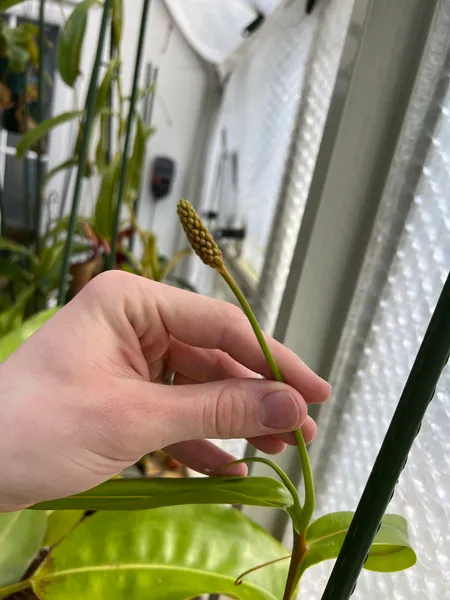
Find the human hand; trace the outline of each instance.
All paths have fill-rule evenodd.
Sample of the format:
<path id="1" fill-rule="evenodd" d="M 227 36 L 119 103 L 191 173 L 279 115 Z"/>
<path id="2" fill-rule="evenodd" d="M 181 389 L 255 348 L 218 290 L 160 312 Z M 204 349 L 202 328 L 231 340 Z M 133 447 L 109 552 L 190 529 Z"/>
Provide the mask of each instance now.
<path id="1" fill-rule="evenodd" d="M 270 379 L 270 371 L 246 317 L 237 307 L 121 272 L 115 271 L 100 275 L 28 340 L 0 366 L 0 511 L 17 510 L 38 502 L 82 492 L 101 483 L 150 452 L 161 448 L 196 471 L 206 473 L 234 459 L 205 438 L 247 438 L 257 448 L 266 453 L 279 453 L 287 443 L 294 443 L 292 430 L 301 426 L 306 440 L 311 441 L 315 434 L 315 423 L 307 414 L 306 403 L 323 402 L 329 397 L 330 387 L 289 350 L 269 337 L 268 342 L 287 384 L 260 379 L 259 374 Z M 228 475 L 246 475 L 246 465 L 237 465 L 226 470 Z M 173 386 L 162 385 L 167 372 L 176 372 Z"/>

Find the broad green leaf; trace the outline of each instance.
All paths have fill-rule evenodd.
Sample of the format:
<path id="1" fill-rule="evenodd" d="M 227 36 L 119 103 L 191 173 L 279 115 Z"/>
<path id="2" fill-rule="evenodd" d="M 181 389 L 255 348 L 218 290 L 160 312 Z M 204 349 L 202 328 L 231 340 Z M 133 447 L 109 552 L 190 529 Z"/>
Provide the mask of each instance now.
<path id="1" fill-rule="evenodd" d="M 136 118 L 136 128 L 132 153 L 128 163 L 126 193 L 126 201 L 130 203 L 134 202 L 138 194 L 140 185 L 143 164 L 145 159 L 146 151 L 146 144 L 148 139 L 152 134 L 154 130 L 144 124 L 142 118 L 138 115 Z"/>
<path id="2" fill-rule="evenodd" d="M 12 331 L 5 336 L 0 338 L 0 363 L 4 361 L 11 354 L 27 339 L 37 331 L 42 325 L 46 321 L 57 312 L 57 309 L 49 309 L 38 313 L 26 321 L 18 328 Z"/>
<path id="3" fill-rule="evenodd" d="M 30 129 L 20 140 L 17 146 L 17 155 L 19 158 L 24 156 L 24 155 L 38 140 L 46 135 L 49 131 L 58 126 L 82 115 L 82 111 L 70 111 L 68 112 L 62 113 L 54 117 L 47 119 L 39 124 L 34 129 Z"/>
<path id="4" fill-rule="evenodd" d="M 28 271 L 19 265 L 11 259 L 0 259 L 0 278 L 6 278 L 7 280 L 16 281 L 29 282 L 33 279 L 33 275 Z"/>
<path id="5" fill-rule="evenodd" d="M 161 478 L 149 479 L 130 479 L 110 480 L 91 490 L 69 497 L 40 503 L 32 507 L 33 510 L 69 509 L 100 510 L 139 510 L 186 504 L 238 504 L 262 506 L 285 509 L 291 506 L 292 498 L 284 486 L 274 479 L 259 477 L 233 478 L 218 477 L 214 478 L 172 479 Z"/>
<path id="6" fill-rule="evenodd" d="M 67 21 L 58 41 L 57 56 L 57 60 L 58 70 L 62 79 L 69 87 L 73 87 L 80 72 L 80 65 L 82 50 L 86 29 L 89 9 L 95 4 L 95 0 L 85 0 L 77 5 Z"/>
<path id="7" fill-rule="evenodd" d="M 114 214 L 116 203 L 116 196 L 115 192 L 120 173 L 122 157 L 122 152 L 116 153 L 111 162 L 104 171 L 95 207 L 94 224 L 94 228 L 97 234 L 107 240 L 111 239 L 114 221 Z"/>
<path id="8" fill-rule="evenodd" d="M 46 533 L 43 543 L 44 546 L 53 546 L 59 543 L 74 531 L 75 529 L 80 523 L 85 513 L 83 510 L 74 510 L 72 511 L 52 511 L 48 516 Z"/>
<path id="9" fill-rule="evenodd" d="M 0 588 L 18 582 L 24 574 L 42 546 L 46 527 L 47 517 L 46 513 L 32 513 L 28 511 L 20 511 L 11 513 L 0 513 Z"/>
<path id="10" fill-rule="evenodd" d="M 373 571 L 390 572 L 404 570 L 414 565 L 416 561 L 416 554 L 409 543 L 407 521 L 401 516 L 387 514 L 383 517 L 381 527 L 373 542 L 369 556 L 363 568 Z M 323 561 L 336 558 L 342 545 L 353 517 L 354 513 L 350 512 L 338 512 L 321 517 L 310 525 L 307 531 L 307 542 L 308 550 L 303 561 L 304 569 Z"/>
<path id="11" fill-rule="evenodd" d="M 123 17 L 124 13 L 123 8 L 123 0 L 112 0 L 112 43 L 114 50 L 119 50 L 120 45 L 122 37 L 123 27 Z"/>
<path id="12" fill-rule="evenodd" d="M 35 292 L 36 287 L 34 284 L 24 289 L 19 296 L 14 304 L 4 311 L 0 313 L 0 336 L 4 336 L 14 329 L 22 324 L 23 318 L 27 303 Z"/>
<path id="13" fill-rule="evenodd" d="M 56 548 L 31 579 L 34 592 L 43 600 L 59 600 L 63 598 L 82 598 L 86 600 L 113 598 L 117 600 L 182 600 L 209 593 L 219 593 L 242 600 L 279 600 L 282 595 L 288 565 L 282 562 L 250 574 L 241 585 L 235 585 L 235 580 L 242 572 L 263 562 L 279 558 L 287 554 L 286 549 L 265 531 L 235 509 L 213 506 L 180 506 L 175 508 L 162 508 L 152 511 L 98 513 L 90 517 L 71 535 Z"/>

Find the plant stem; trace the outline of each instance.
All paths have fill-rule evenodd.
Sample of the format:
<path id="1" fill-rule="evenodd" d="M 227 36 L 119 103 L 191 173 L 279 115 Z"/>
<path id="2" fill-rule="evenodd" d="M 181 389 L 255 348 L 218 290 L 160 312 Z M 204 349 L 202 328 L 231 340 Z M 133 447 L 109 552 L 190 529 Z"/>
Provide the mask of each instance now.
<path id="1" fill-rule="evenodd" d="M 256 571 L 266 567 L 288 559 L 291 558 L 291 555 L 289 555 L 263 563 L 252 568 L 247 570 L 237 577 L 235 581 L 235 585 L 239 585 L 242 584 L 244 577 Z"/>
<path id="2" fill-rule="evenodd" d="M 13 594 L 27 589 L 31 587 L 31 583 L 29 579 L 17 583 L 9 585 L 0 589 L 0 598 L 7 598 Z"/>
<path id="3" fill-rule="evenodd" d="M 110 12 L 111 0 L 105 0 L 97 48 L 86 100 L 86 109 L 83 133 L 80 151 L 78 169 L 69 223 L 58 295 L 58 304 L 61 306 L 65 304 L 67 289 L 67 280 L 69 272 L 71 255 L 79 205 L 80 201 L 84 175 L 87 161 L 88 147 L 95 109 L 95 103 L 97 95 L 97 83 L 103 51 L 107 25 Z"/>
<path id="4" fill-rule="evenodd" d="M 294 433 L 295 439 L 301 462 L 303 474 L 305 494 L 305 500 L 304 505 L 298 517 L 300 532 L 294 531 L 294 544 L 285 591 L 284 600 L 289 600 L 292 596 L 298 583 L 299 564 L 306 551 L 306 531 L 314 511 L 315 501 L 315 496 L 312 472 L 306 445 L 301 429 L 296 429 Z M 268 346 L 266 339 L 248 302 L 229 272 L 224 266 L 219 272 L 235 295 L 242 307 L 251 325 L 276 381 L 284 382 L 278 366 Z"/>
<path id="5" fill-rule="evenodd" d="M 114 222 L 111 243 L 111 251 L 107 259 L 107 269 L 113 269 L 115 265 L 116 257 L 118 233 L 119 228 L 121 208 L 127 179 L 128 153 L 130 145 L 133 122 L 136 110 L 136 102 L 143 52 L 146 28 L 150 5 L 150 0 L 144 0 L 141 18 L 141 23 L 137 49 L 136 53 L 134 74 L 132 88 L 126 132 L 122 160 L 121 174 L 119 184 L 119 189 L 115 209 Z"/>

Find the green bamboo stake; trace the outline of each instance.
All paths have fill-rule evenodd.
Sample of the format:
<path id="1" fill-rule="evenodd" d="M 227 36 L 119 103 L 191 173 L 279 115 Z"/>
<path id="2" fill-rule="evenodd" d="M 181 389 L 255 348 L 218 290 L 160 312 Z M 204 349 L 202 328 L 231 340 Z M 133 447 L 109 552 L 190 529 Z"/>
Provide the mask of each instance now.
<path id="1" fill-rule="evenodd" d="M 114 268 L 115 264 L 121 211 L 127 176 L 128 155 L 131 139 L 131 135 L 134 118 L 136 110 L 136 101 L 141 68 L 146 28 L 150 5 L 150 0 L 144 0 L 141 18 L 141 23 L 137 49 L 136 55 L 132 90 L 131 94 L 128 118 L 119 183 L 119 188 L 115 210 L 114 221 L 111 244 L 111 251 L 106 262 L 106 267 L 109 271 Z"/>
<path id="2" fill-rule="evenodd" d="M 423 340 L 388 430 L 360 500 L 353 519 L 321 600 L 347 600 L 353 592 L 360 573 L 383 516 L 394 493 L 395 487 L 407 460 L 410 451 L 443 370 L 449 358 L 450 348 L 450 274 L 449 274 Z"/>
<path id="3" fill-rule="evenodd" d="M 61 306 L 65 304 L 67 292 L 68 277 L 74 236 L 84 176 L 87 160 L 89 140 L 94 117 L 95 105 L 97 94 L 97 84 L 108 22 L 112 0 L 104 0 L 102 19 L 96 53 L 87 95 L 84 121 L 82 127 L 83 133 L 80 151 L 78 168 L 69 223 L 58 295 L 58 304 Z"/>
<path id="4" fill-rule="evenodd" d="M 38 80 L 37 122 L 42 123 L 44 116 L 44 112 L 45 72 L 44 58 L 45 50 L 45 0 L 40 0 L 39 19 L 38 45 L 39 51 Z M 36 205 L 36 239 L 35 243 L 36 255 L 39 256 L 41 251 L 41 245 L 40 232 L 42 213 L 42 184 L 43 180 L 42 163 L 42 145 L 40 140 L 37 147 L 36 196 L 37 207 Z M 25 119 L 27 115 L 24 113 Z"/>

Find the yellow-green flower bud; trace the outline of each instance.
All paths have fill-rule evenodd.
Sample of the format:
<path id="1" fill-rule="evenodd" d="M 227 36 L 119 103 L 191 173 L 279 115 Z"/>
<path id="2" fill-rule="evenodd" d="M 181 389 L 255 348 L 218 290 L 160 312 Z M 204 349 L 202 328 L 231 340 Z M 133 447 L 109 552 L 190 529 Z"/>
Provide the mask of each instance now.
<path id="1" fill-rule="evenodd" d="M 200 257 L 205 264 L 215 269 L 222 270 L 224 266 L 222 253 L 214 239 L 191 204 L 186 200 L 183 199 L 178 202 L 177 212 L 184 230 L 189 241 L 196 254 Z"/>

